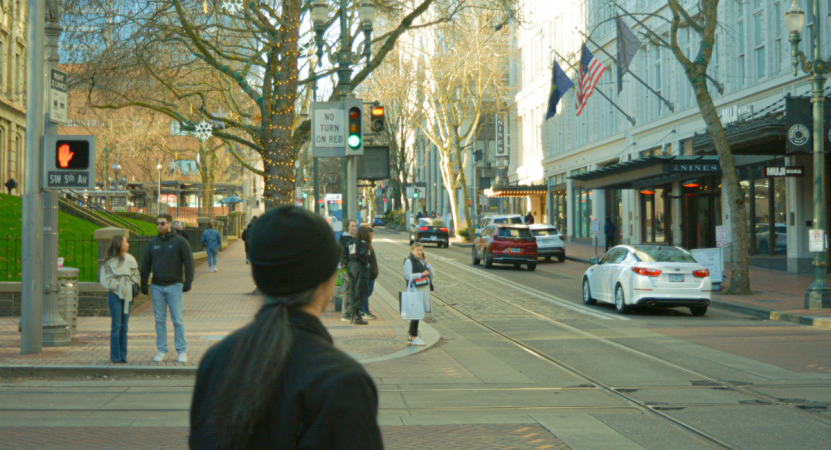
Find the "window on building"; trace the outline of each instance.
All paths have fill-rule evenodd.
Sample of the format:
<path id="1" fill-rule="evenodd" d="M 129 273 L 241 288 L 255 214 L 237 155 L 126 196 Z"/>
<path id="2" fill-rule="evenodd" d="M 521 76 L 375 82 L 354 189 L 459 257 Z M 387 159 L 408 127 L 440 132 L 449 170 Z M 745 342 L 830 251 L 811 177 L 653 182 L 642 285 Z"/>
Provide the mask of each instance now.
<path id="1" fill-rule="evenodd" d="M 654 103 L 655 119 L 660 118 L 662 114 L 662 102 L 658 96 L 661 95 L 662 91 L 661 60 L 661 49 L 659 46 L 655 46 L 652 53 L 653 63 L 653 70 L 652 85 L 658 95 L 653 96 L 654 98 Z"/>
<path id="2" fill-rule="evenodd" d="M 766 71 L 766 62 L 765 41 L 764 37 L 765 33 L 765 20 L 764 11 L 760 9 L 760 10 L 755 13 L 753 18 L 754 22 L 754 51 L 756 80 L 764 78 Z"/>
<path id="3" fill-rule="evenodd" d="M 777 74 L 782 70 L 783 50 L 783 38 L 782 40 L 784 26 L 782 21 L 783 15 L 781 4 L 777 2 L 773 4 L 773 10 L 772 14 L 773 20 L 772 28 L 773 26 L 774 44 L 772 62 L 772 71 Z"/>
<path id="4" fill-rule="evenodd" d="M 741 13 L 739 22 L 737 27 L 738 55 L 737 63 L 738 63 L 737 72 L 738 76 L 737 83 L 738 87 L 743 87 L 745 83 L 745 24 L 743 18 L 743 6 L 739 6 L 739 10 Z"/>

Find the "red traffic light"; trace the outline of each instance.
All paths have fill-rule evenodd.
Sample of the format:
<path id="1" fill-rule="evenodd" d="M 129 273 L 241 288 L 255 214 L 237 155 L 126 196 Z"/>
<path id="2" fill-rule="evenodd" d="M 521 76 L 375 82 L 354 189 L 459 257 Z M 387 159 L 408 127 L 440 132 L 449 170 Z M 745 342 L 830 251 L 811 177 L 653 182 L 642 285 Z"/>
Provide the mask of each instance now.
<path id="1" fill-rule="evenodd" d="M 351 108 L 349 112 L 349 119 L 353 120 L 358 119 L 360 114 L 360 110 L 357 108 Z"/>

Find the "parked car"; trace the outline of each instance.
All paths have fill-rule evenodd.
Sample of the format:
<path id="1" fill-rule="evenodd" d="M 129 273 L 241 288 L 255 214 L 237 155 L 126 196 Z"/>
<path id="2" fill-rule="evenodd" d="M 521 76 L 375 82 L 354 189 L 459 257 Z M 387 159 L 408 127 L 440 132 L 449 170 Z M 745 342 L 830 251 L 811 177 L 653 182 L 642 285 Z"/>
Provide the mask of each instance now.
<path id="1" fill-rule="evenodd" d="M 493 215 L 482 217 L 478 226 L 474 231 L 474 233 L 481 233 L 484 228 L 492 224 L 508 224 L 523 225 L 525 224 L 525 220 L 524 216 L 513 214 L 508 214 L 506 215 Z"/>
<path id="2" fill-rule="evenodd" d="M 384 226 L 385 222 L 384 221 L 384 216 L 380 214 L 374 216 L 372 224 L 373 227 L 378 226 Z"/>
<path id="3" fill-rule="evenodd" d="M 538 257 L 544 257 L 546 261 L 550 261 L 553 257 L 557 257 L 558 262 L 564 262 L 566 256 L 563 238 L 556 228 L 550 225 L 544 224 L 533 224 L 528 226 L 532 233 L 536 239 L 538 250 Z"/>
<path id="4" fill-rule="evenodd" d="M 476 233 L 472 250 L 472 260 L 474 265 L 478 265 L 480 261 L 484 261 L 484 267 L 489 268 L 495 263 L 504 264 L 513 264 L 515 268 L 519 268 L 522 264 L 526 265 L 530 272 L 536 269 L 538 253 L 537 243 L 530 229 L 524 225 L 502 224 L 491 224 L 483 229 L 481 233 Z"/>
<path id="5" fill-rule="evenodd" d="M 694 260 L 690 253 L 678 247 L 651 245 L 622 245 L 609 249 L 598 262 L 596 257 L 592 257 L 592 265 L 585 273 L 582 280 L 583 303 L 590 305 L 599 301 L 614 304 L 618 313 L 624 314 L 630 311 L 632 307 L 657 307 L 661 308 L 688 307 L 692 315 L 700 316 L 705 314 L 711 302 L 712 286 L 708 270 Z"/>
<path id="6" fill-rule="evenodd" d="M 440 249 L 442 247 L 448 248 L 449 244 L 449 230 L 445 223 L 440 219 L 422 218 L 415 224 L 410 227 L 410 246 L 415 242 L 426 243 L 436 243 Z"/>
<path id="7" fill-rule="evenodd" d="M 755 225 L 756 244 L 757 254 L 762 255 L 769 254 L 770 250 L 770 223 L 759 223 Z M 787 225 L 784 223 L 778 223 L 774 225 L 775 239 L 775 245 L 774 252 L 777 254 L 782 254 L 787 253 Z"/>

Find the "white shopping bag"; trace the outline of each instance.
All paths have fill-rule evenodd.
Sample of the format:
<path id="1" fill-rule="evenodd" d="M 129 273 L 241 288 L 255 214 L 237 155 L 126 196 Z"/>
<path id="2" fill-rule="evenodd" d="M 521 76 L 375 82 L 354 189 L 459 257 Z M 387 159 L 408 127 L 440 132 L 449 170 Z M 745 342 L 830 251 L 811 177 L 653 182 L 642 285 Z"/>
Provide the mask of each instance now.
<path id="1" fill-rule="evenodd" d="M 421 320 L 425 317 L 424 306 L 421 294 L 416 289 L 410 282 L 407 291 L 399 293 L 400 309 L 402 319 L 407 320 Z"/>

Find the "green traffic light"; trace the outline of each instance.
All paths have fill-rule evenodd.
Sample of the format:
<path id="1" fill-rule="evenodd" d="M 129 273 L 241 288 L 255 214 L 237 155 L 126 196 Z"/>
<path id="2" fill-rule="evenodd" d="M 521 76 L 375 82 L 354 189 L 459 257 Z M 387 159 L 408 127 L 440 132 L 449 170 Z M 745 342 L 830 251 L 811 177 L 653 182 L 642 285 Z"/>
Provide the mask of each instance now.
<path id="1" fill-rule="evenodd" d="M 357 148 L 360 146 L 361 142 L 361 137 L 357 135 L 350 135 L 348 138 L 348 145 L 352 148 Z"/>

